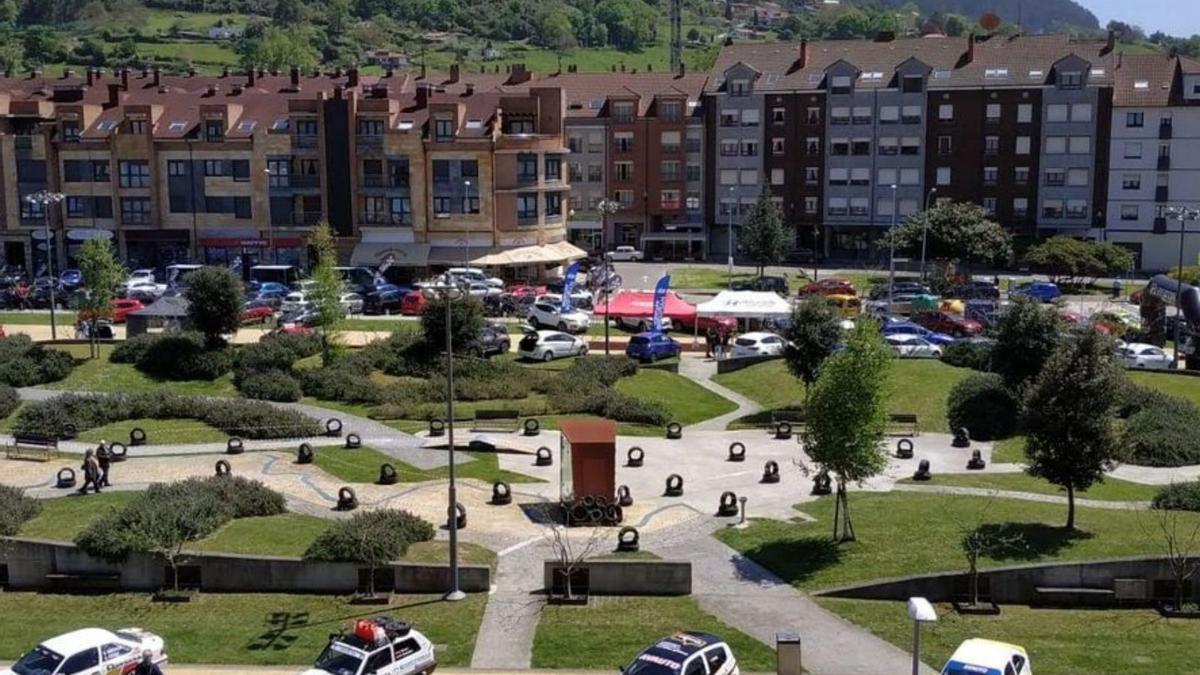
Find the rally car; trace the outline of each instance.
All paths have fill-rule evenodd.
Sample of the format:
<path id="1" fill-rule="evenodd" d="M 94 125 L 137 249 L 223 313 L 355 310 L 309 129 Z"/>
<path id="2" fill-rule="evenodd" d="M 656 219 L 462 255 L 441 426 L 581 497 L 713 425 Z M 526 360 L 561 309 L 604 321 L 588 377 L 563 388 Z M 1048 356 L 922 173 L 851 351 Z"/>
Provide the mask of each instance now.
<path id="1" fill-rule="evenodd" d="M 728 644 L 715 635 L 697 632 L 682 632 L 663 639 L 640 653 L 629 665 L 622 669 L 623 675 L 740 675 L 738 664 Z"/>
<path id="2" fill-rule="evenodd" d="M 961 643 L 942 669 L 941 675 L 1033 675 L 1029 658 L 1025 649 L 1019 646 L 986 639 L 972 638 Z"/>
<path id="3" fill-rule="evenodd" d="M 433 645 L 424 635 L 413 629 L 410 624 L 387 617 L 357 620 L 353 634 L 336 634 L 331 636 L 328 644 L 311 669 L 304 671 L 303 675 L 428 675 L 434 671 L 437 665 Z"/>
<path id="4" fill-rule="evenodd" d="M 98 628 L 86 628 L 67 633 L 47 640 L 23 655 L 9 669 L 2 671 L 1 675 L 57 675 L 80 674 L 126 675 L 133 672 L 146 650 L 151 652 L 155 663 L 161 664 L 167 661 L 163 638 L 139 628 L 120 629 L 114 632 Z"/>

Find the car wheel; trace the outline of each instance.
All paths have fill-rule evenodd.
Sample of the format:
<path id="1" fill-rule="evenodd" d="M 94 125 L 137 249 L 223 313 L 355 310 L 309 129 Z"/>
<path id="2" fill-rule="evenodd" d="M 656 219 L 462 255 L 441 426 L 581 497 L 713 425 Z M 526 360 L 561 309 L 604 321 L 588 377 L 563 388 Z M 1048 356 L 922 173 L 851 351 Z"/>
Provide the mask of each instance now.
<path id="1" fill-rule="evenodd" d="M 579 356 L 586 356 L 588 352 L 588 347 L 585 343 L 579 347 L 577 354 Z"/>
<path id="2" fill-rule="evenodd" d="M 638 325 L 638 331 L 641 332 L 645 332 L 649 329 L 645 321 L 641 321 Z"/>
<path id="3" fill-rule="evenodd" d="M 542 355 L 542 359 L 544 362 L 548 362 L 553 359 L 553 355 L 552 351 L 548 350 Z"/>
<path id="4" fill-rule="evenodd" d="M 560 321 L 557 326 L 557 330 L 558 330 L 562 332 L 568 332 L 567 326 L 566 326 L 565 322 Z"/>

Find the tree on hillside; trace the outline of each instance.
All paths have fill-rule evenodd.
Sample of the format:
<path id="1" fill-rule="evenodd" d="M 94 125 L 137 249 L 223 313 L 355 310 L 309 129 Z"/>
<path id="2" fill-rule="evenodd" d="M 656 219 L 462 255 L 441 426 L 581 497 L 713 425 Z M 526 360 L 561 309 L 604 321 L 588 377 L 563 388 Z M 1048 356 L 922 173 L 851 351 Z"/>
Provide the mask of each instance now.
<path id="1" fill-rule="evenodd" d="M 991 353 L 991 369 L 1002 377 L 1009 388 L 1019 394 L 1042 370 L 1043 366 L 1060 344 L 1062 325 L 1054 308 L 1045 306 L 1034 299 L 1026 297 L 1016 297 L 1002 316 L 995 330 L 996 342 Z"/>
<path id="2" fill-rule="evenodd" d="M 925 211 L 916 213 L 908 217 L 903 224 L 897 227 L 894 235 L 897 248 L 905 250 L 916 257 L 920 255 L 923 235 L 926 238 L 926 258 L 937 260 L 959 260 L 990 264 L 1001 265 L 1007 262 L 1012 253 L 1011 236 L 997 223 L 989 219 L 984 209 L 975 203 L 943 200 L 934 204 Z"/>
<path id="3" fill-rule="evenodd" d="M 838 317 L 823 296 L 810 295 L 804 300 L 796 304 L 791 316 L 791 321 L 785 334 L 788 345 L 785 356 L 790 372 L 804 383 L 806 406 L 810 397 L 812 385 L 816 382 L 821 365 L 833 352 L 842 337 L 842 331 Z"/>
<path id="4" fill-rule="evenodd" d="M 239 327 L 244 297 L 242 282 L 233 271 L 226 267 L 206 266 L 191 273 L 186 278 L 184 296 L 188 302 L 188 316 L 193 328 L 203 333 L 210 348 L 222 346 L 224 335 L 236 333 Z"/>
<path id="5" fill-rule="evenodd" d="M 884 342 L 878 324 L 864 316 L 848 336 L 845 349 L 827 358 L 821 368 L 807 405 L 805 430 L 802 438 L 805 452 L 813 462 L 836 479 L 837 487 L 832 537 L 838 541 L 853 541 L 855 537 L 848 506 L 847 482 L 860 483 L 885 469 L 888 461 L 882 447 L 886 422 L 885 399 L 891 355 Z"/>
<path id="6" fill-rule="evenodd" d="M 1103 480 L 1104 472 L 1114 467 L 1118 459 L 1116 438 L 1113 429 L 1114 410 L 1126 377 L 1114 354 L 1113 342 L 1109 337 L 1093 330 L 1085 333 L 1078 341 L 1061 345 L 1049 359 L 1025 399 L 1026 471 L 1032 476 L 1042 478 L 1066 491 L 1068 500 L 1067 530 L 1075 528 L 1075 494 Z"/>
<path id="7" fill-rule="evenodd" d="M 783 216 L 777 204 L 772 200 L 770 189 L 764 186 L 752 211 L 742 227 L 739 235 L 740 243 L 749 256 L 756 263 L 760 276 L 766 266 L 777 264 L 782 261 L 793 242 L 794 238 L 783 222 Z"/>
<path id="8" fill-rule="evenodd" d="M 1034 270 L 1048 275 L 1057 282 L 1074 284 L 1088 282 L 1102 275 L 1117 275 L 1129 272 L 1132 268 L 1134 260 L 1131 252 L 1108 242 L 1086 241 L 1065 236 L 1054 236 L 1027 250 L 1023 261 Z"/>
<path id="9" fill-rule="evenodd" d="M 658 12 L 641 0 L 603 0 L 595 7 L 595 15 L 598 21 L 606 26 L 608 38 L 611 45 L 623 50 L 632 50 L 652 45 L 655 37 L 655 26 L 660 17 Z"/>
<path id="10" fill-rule="evenodd" d="M 82 275 L 84 293 L 80 294 L 79 305 L 81 312 L 88 317 L 89 331 L 90 357 L 95 358 L 98 354 L 98 348 L 95 341 L 97 319 L 111 317 L 112 310 L 111 304 L 117 288 L 126 277 L 126 271 L 117 259 L 109 239 L 95 238 L 86 241 L 82 247 L 78 256 L 78 265 Z"/>
<path id="11" fill-rule="evenodd" d="M 309 293 L 315 312 L 315 326 L 320 332 L 323 365 L 328 365 L 332 362 L 339 334 L 339 327 L 345 315 L 341 303 L 343 288 L 341 276 L 337 269 L 337 259 L 336 242 L 331 229 L 326 221 L 322 220 L 316 224 L 308 238 L 308 245 L 315 254 L 316 260 L 311 273 L 313 288 Z"/>
<path id="12" fill-rule="evenodd" d="M 309 71 L 321 62 L 320 53 L 312 45 L 311 31 L 305 30 L 301 27 L 283 28 L 272 26 L 262 30 L 261 35 L 254 36 L 246 35 L 239 47 L 243 68 L 262 68 L 270 70 L 286 70 L 294 66 Z"/>

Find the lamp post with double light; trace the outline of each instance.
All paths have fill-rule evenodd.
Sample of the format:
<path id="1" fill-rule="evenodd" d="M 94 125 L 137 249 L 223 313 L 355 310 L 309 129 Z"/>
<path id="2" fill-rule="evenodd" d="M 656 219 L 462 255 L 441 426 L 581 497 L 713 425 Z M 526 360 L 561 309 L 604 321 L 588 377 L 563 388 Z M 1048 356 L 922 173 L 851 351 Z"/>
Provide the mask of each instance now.
<path id="1" fill-rule="evenodd" d="M 612 290 L 612 272 L 609 266 L 609 256 L 607 248 L 607 230 L 609 217 L 619 211 L 620 205 L 616 200 L 604 198 L 597 203 L 596 208 L 601 216 L 601 234 L 600 243 L 603 272 L 604 276 L 601 289 L 604 294 L 604 306 L 605 310 L 604 323 L 604 347 L 606 356 L 610 355 L 610 327 L 609 302 Z"/>
<path id="2" fill-rule="evenodd" d="M 41 190 L 24 196 L 24 200 L 29 204 L 38 206 L 44 215 L 44 237 L 47 259 L 47 269 L 50 315 L 52 339 L 57 339 L 56 320 L 56 310 L 54 266 L 54 261 L 57 251 L 56 242 L 51 239 L 50 216 L 50 210 L 51 206 L 59 203 L 65 198 L 65 194 L 45 190 Z"/>
<path id="3" fill-rule="evenodd" d="M 449 601 L 463 600 L 466 596 L 460 588 L 459 579 L 457 509 L 455 444 L 454 376 L 452 325 L 452 303 L 464 296 L 463 290 L 457 285 L 452 277 L 447 273 L 431 289 L 442 298 L 445 308 L 445 335 L 447 398 L 447 419 L 446 424 L 448 448 L 448 496 L 447 525 L 449 536 L 450 587 L 444 598 Z"/>
<path id="4" fill-rule="evenodd" d="M 1182 319 L 1181 300 L 1183 281 L 1184 243 L 1185 245 L 1186 222 L 1200 219 L 1200 210 L 1184 206 L 1167 207 L 1162 211 L 1165 217 L 1176 219 L 1179 223 L 1178 276 L 1176 280 L 1174 345 L 1172 361 L 1172 369 L 1178 369 L 1179 355 L 1181 350 L 1182 326 Z"/>

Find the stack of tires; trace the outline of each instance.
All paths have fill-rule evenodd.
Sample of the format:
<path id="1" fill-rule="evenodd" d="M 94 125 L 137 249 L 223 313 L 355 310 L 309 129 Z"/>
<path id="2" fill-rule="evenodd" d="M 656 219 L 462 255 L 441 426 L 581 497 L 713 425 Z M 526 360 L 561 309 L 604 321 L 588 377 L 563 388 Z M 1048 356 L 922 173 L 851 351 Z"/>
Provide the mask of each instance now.
<path id="1" fill-rule="evenodd" d="M 569 509 L 570 524 L 575 526 L 586 525 L 596 526 L 609 525 L 619 525 L 623 519 L 623 510 L 616 500 L 600 496 L 585 496 Z"/>

